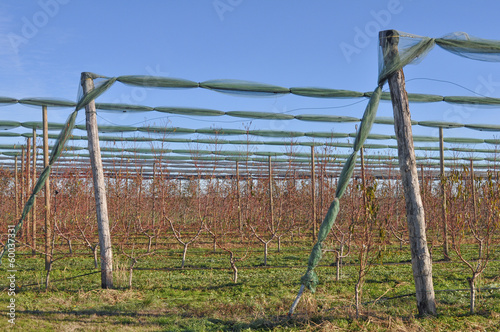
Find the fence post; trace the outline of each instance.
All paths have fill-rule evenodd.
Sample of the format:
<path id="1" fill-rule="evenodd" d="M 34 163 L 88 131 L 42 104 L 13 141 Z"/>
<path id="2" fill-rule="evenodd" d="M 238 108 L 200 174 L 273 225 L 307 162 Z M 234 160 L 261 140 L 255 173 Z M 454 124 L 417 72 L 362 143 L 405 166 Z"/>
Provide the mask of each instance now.
<path id="1" fill-rule="evenodd" d="M 26 200 L 28 200 L 30 196 L 31 190 L 31 138 L 27 137 L 26 158 L 26 178 L 27 176 L 26 185 Z M 26 217 L 26 236 L 25 241 L 27 244 L 30 243 L 30 219 L 31 219 L 29 214 L 27 214 Z"/>
<path id="2" fill-rule="evenodd" d="M 439 126 L 440 155 L 440 177 L 442 200 L 442 208 L 443 238 L 443 249 L 444 259 L 449 261 L 451 259 L 449 255 L 448 235 L 447 216 L 447 204 L 445 179 L 444 155 L 444 147 L 443 128 Z"/>
<path id="3" fill-rule="evenodd" d="M 18 219 L 19 217 L 19 194 L 18 175 L 18 157 L 16 154 L 15 159 L 15 169 L 14 173 L 15 181 L 15 219 Z"/>
<path id="4" fill-rule="evenodd" d="M 312 215 L 313 222 L 312 227 L 312 231 L 313 243 L 315 243 L 317 239 L 317 226 L 316 205 L 316 193 L 315 172 L 315 156 L 314 145 L 312 145 L 311 148 L 311 193 Z"/>
<path id="5" fill-rule="evenodd" d="M 271 232 L 274 233 L 275 232 L 274 221 L 274 210 L 273 195 L 272 176 L 272 167 L 271 156 L 268 156 L 268 165 L 269 185 L 269 196 L 270 210 L 271 228 Z"/>
<path id="6" fill-rule="evenodd" d="M 432 277 L 432 263 L 427 245 L 425 226 L 425 215 L 420 193 L 413 140 L 409 104 L 405 84 L 403 69 L 400 69 L 389 77 L 388 80 L 393 108 L 395 132 L 397 137 L 399 163 L 402 181 L 404 189 L 411 250 L 413 275 L 415 283 L 417 304 L 419 315 L 436 315 L 436 305 Z M 380 31 L 379 36 L 385 63 L 393 63 L 399 56 L 398 48 L 399 38 L 398 32 L 394 30 Z"/>
<path id="7" fill-rule="evenodd" d="M 86 122 L 86 126 L 88 138 L 88 147 L 90 155 L 93 177 L 97 217 L 99 240 L 101 263 L 101 284 L 102 288 L 113 288 L 112 261 L 112 249 L 109 225 L 104 176 L 99 143 L 97 120 L 96 119 L 96 109 L 94 99 L 85 106 Z M 81 75 L 81 84 L 85 95 L 94 89 L 94 85 L 92 77 L 90 73 L 83 72 Z"/>
<path id="8" fill-rule="evenodd" d="M 31 245 L 32 247 L 32 254 L 35 255 L 36 253 L 36 237 L 37 239 L 36 230 L 36 195 L 33 202 L 32 210 L 31 208 L 32 230 L 32 241 Z M 36 161 L 37 155 L 36 151 L 37 147 L 36 142 L 36 128 L 34 125 L 33 130 L 33 146 L 32 144 L 33 158 L 32 164 L 33 170 L 33 187 L 34 187 L 36 176 L 37 175 L 36 170 Z"/>
<path id="9" fill-rule="evenodd" d="M 238 211 L 238 215 L 239 227 L 240 235 L 243 236 L 243 222 L 242 218 L 241 199 L 240 185 L 239 168 L 239 164 L 237 160 L 236 163 L 236 183 L 237 197 Z"/>
<path id="10" fill-rule="evenodd" d="M 45 182 L 44 195 L 45 193 L 45 268 L 47 271 L 50 267 L 51 259 L 49 256 L 51 250 L 52 232 L 51 216 L 50 213 L 51 209 L 50 198 L 50 180 L 49 175 Z M 42 106 L 43 137 L 43 145 L 44 167 L 45 168 L 49 166 L 48 130 L 47 106 Z"/>

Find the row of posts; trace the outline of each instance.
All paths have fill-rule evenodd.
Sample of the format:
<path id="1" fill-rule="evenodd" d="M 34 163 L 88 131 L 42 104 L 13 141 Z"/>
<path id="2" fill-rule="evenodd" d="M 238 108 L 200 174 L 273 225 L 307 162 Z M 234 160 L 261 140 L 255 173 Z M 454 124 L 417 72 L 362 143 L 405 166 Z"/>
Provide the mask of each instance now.
<path id="1" fill-rule="evenodd" d="M 22 205 L 27 198 L 36 180 L 36 176 L 37 144 L 36 146 L 37 135 L 36 128 L 33 128 L 32 139 L 31 145 L 31 138 L 27 138 L 26 148 L 22 146 L 21 159 L 21 203 L 19 199 L 18 168 L 18 156 L 15 157 L 15 216 L 19 217 L 19 203 Z M 439 127 L 440 151 L 440 172 L 442 199 L 443 238 L 443 253 L 447 259 L 449 255 L 446 206 L 447 208 L 446 198 L 445 183 L 443 180 L 445 175 L 444 160 L 443 133 L 443 129 Z M 314 146 L 311 146 L 311 215 L 312 224 L 311 226 L 313 241 L 316 237 L 318 227 L 317 212 L 316 195 L 315 153 Z M 36 201 L 35 201 L 29 218 L 27 218 L 25 236 L 26 242 L 31 242 L 32 252 L 34 255 L 37 251 L 36 210 Z M 45 240 L 46 244 L 45 249 L 45 253 L 49 252 L 51 236 L 50 209 L 50 184 L 48 179 L 45 184 Z M 48 143 L 47 120 L 47 107 L 43 106 L 42 110 L 43 124 L 43 145 L 44 167 L 48 166 Z M 271 224 L 274 232 L 273 208 L 272 163 L 271 156 L 269 156 L 268 163 L 269 187 L 269 204 L 270 208 Z M 239 181 L 239 163 L 236 161 L 236 171 L 238 203 L 238 210 L 239 228 L 243 227 Z M 363 185 L 365 181 L 365 170 L 363 149 L 361 149 L 361 174 Z M 421 173 L 424 174 L 422 165 Z M 32 172 L 30 168 L 32 163 Z M 26 183 L 23 182 L 26 177 Z M 471 160 L 471 168 L 473 167 Z"/>

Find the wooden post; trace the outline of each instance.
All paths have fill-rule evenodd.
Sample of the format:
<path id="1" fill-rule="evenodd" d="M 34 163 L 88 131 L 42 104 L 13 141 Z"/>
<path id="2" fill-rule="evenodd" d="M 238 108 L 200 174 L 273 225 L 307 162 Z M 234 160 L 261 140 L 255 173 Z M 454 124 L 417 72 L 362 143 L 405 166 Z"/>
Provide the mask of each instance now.
<path id="1" fill-rule="evenodd" d="M 315 169 L 315 155 L 314 146 L 311 146 L 311 193 L 312 215 L 312 236 L 313 242 L 314 244 L 317 238 L 317 226 L 316 205 L 316 196 Z"/>
<path id="2" fill-rule="evenodd" d="M 473 161 L 474 160 L 470 159 L 470 183 L 471 187 L 472 199 L 473 223 L 478 223 L 477 216 L 476 195 L 475 182 L 474 169 L 473 165 Z M 475 238 L 479 240 L 479 246 L 478 259 L 482 259 L 483 245 L 483 241 L 477 237 Z"/>
<path id="3" fill-rule="evenodd" d="M 269 194 L 270 210 L 271 230 L 273 234 L 275 232 L 274 221 L 274 214 L 273 195 L 272 176 L 272 169 L 271 156 L 268 156 L 268 165 L 269 185 Z"/>
<path id="4" fill-rule="evenodd" d="M 152 227 L 154 230 L 155 225 L 155 221 L 156 215 L 155 217 L 156 199 L 156 161 L 154 161 L 153 164 L 152 186 L 152 191 L 151 189 L 152 195 Z"/>
<path id="5" fill-rule="evenodd" d="M 50 188 L 50 181 L 49 177 L 46 178 L 44 191 L 45 197 L 45 269 L 49 270 L 52 260 L 50 256 L 52 243 L 52 226 L 51 219 Z M 43 145 L 44 167 L 49 167 L 49 158 L 48 135 L 48 128 L 47 107 L 42 105 L 43 138 Z"/>
<path id="6" fill-rule="evenodd" d="M 112 249 L 111 238 L 110 233 L 108 215 L 104 176 L 99 143 L 97 120 L 96 119 L 96 109 L 94 99 L 85 106 L 86 122 L 86 126 L 88 138 L 88 146 L 92 168 L 97 217 L 99 240 L 101 263 L 101 284 L 102 288 L 113 288 Z M 94 89 L 94 84 L 90 73 L 83 72 L 81 75 L 81 84 L 85 95 Z"/>
<path id="7" fill-rule="evenodd" d="M 31 193 L 31 158 L 31 140 L 28 136 L 27 140 L 26 155 L 26 174 L 27 178 L 26 187 L 26 202 L 29 198 Z M 26 222 L 25 228 L 26 230 L 26 243 L 29 243 L 30 239 L 30 214 L 27 214 L 25 218 Z"/>
<path id="8" fill-rule="evenodd" d="M 440 154 L 440 178 L 441 186 L 442 202 L 441 206 L 442 216 L 443 238 L 443 251 L 444 259 L 448 261 L 451 260 L 449 253 L 449 248 L 447 218 L 447 206 L 446 187 L 445 182 L 446 178 L 445 178 L 444 155 L 444 147 L 443 128 L 439 127 Z"/>
<path id="9" fill-rule="evenodd" d="M 239 165 L 237 160 L 236 162 L 236 184 L 237 196 L 238 212 L 239 230 L 241 235 L 243 236 L 243 222 L 242 218 L 241 199 L 240 186 L 239 169 Z"/>
<path id="10" fill-rule="evenodd" d="M 31 230 L 32 236 L 32 240 L 31 244 L 32 248 L 32 254 L 35 255 L 36 253 L 36 201 L 36 197 L 35 197 L 31 211 L 32 231 Z M 32 168 L 33 166 L 33 184 L 35 184 L 36 174 L 36 161 L 37 155 L 36 151 L 37 147 L 36 142 L 36 127 L 33 127 L 33 143 L 32 147 L 33 155 Z"/>
<path id="11" fill-rule="evenodd" d="M 15 159 L 15 168 L 14 173 L 15 181 L 14 186 L 15 184 L 15 219 L 19 218 L 19 194 L 18 175 L 18 158 L 16 154 Z"/>
<path id="12" fill-rule="evenodd" d="M 21 211 L 23 211 L 24 204 L 25 200 L 25 165 L 25 148 L 26 147 L 22 146 L 21 157 L 21 172 L 20 181 L 21 193 L 20 197 Z M 20 236 L 24 236 L 25 233 L 22 227 L 19 231 L 20 231 Z"/>
<path id="13" fill-rule="evenodd" d="M 411 250 L 413 276 L 415 282 L 417 305 L 419 315 L 436 315 L 436 305 L 432 277 L 432 263 L 428 249 L 425 229 L 426 225 L 423 205 L 421 200 L 413 141 L 410 112 L 403 70 L 401 69 L 388 78 L 393 108 L 395 132 L 397 137 L 399 163 L 402 181 L 404 189 Z M 379 36 L 385 63 L 390 63 L 399 57 L 398 49 L 399 37 L 398 32 L 394 30 L 380 31 Z"/>
<path id="14" fill-rule="evenodd" d="M 425 189 L 426 191 L 425 184 L 424 170 L 424 166 L 422 163 L 421 166 L 421 175 L 422 191 L 422 199 L 424 203 L 425 201 Z"/>

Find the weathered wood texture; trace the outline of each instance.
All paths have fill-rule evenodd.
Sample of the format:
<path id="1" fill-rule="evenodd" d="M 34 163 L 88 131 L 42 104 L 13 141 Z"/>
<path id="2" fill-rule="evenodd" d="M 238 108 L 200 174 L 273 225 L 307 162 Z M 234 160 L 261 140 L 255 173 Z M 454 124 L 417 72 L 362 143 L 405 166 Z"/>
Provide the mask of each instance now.
<path id="1" fill-rule="evenodd" d="M 416 291 L 417 307 L 420 315 L 436 315 L 436 307 L 432 276 L 432 263 L 427 245 L 425 226 L 426 226 L 424 210 L 421 198 L 413 142 L 411 120 L 403 70 L 401 69 L 390 76 L 388 80 L 393 108 L 395 132 L 397 137 L 400 172 L 404 189 L 412 260 L 412 268 Z M 380 43 L 383 49 L 384 61 L 389 62 L 391 58 L 399 56 L 397 47 L 399 40 L 398 32 L 394 30 L 380 31 Z"/>
<path id="2" fill-rule="evenodd" d="M 99 143 L 98 131 L 95 102 L 93 100 L 85 106 L 86 120 L 86 126 L 88 138 L 88 147 L 89 151 L 93 176 L 94 190 L 96 206 L 98 228 L 101 264 L 101 280 L 102 288 L 113 288 L 112 261 L 112 250 L 107 205 L 104 176 Z M 93 81 L 90 75 L 84 72 L 81 77 L 81 84 L 83 88 L 85 95 L 94 89 Z"/>

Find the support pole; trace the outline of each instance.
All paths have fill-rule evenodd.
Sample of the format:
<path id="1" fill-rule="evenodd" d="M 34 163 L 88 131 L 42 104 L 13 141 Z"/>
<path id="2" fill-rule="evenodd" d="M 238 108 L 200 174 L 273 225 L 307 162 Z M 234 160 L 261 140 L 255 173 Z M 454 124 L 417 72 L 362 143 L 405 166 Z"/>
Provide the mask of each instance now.
<path id="1" fill-rule="evenodd" d="M 31 234 L 32 232 L 32 240 L 31 244 L 32 248 L 32 254 L 35 255 L 36 253 L 36 240 L 37 236 L 36 231 L 36 195 L 33 202 L 33 205 L 31 211 L 32 229 Z M 36 151 L 37 147 L 36 142 L 36 127 L 33 127 L 33 143 L 32 147 L 33 155 L 32 163 L 33 171 L 33 183 L 35 183 L 36 175 L 36 163 L 37 155 Z"/>
<path id="2" fill-rule="evenodd" d="M 271 230 L 273 234 L 275 232 L 274 221 L 274 212 L 273 195 L 272 176 L 272 167 L 271 156 L 268 156 L 268 165 L 269 185 L 269 196 L 270 210 Z"/>
<path id="3" fill-rule="evenodd" d="M 314 146 L 311 146 L 311 193 L 312 215 L 312 233 L 313 243 L 315 243 L 317 239 L 317 226 L 316 205 L 316 193 L 315 172 L 315 155 Z"/>
<path id="4" fill-rule="evenodd" d="M 237 194 L 238 214 L 238 218 L 240 235 L 243 236 L 243 223 L 242 216 L 241 201 L 240 184 L 239 169 L 239 165 L 237 160 L 236 162 L 236 186 Z"/>
<path id="5" fill-rule="evenodd" d="M 108 215 L 104 176 L 99 143 L 97 120 L 96 119 L 96 109 L 94 99 L 85 106 L 86 122 L 86 126 L 88 138 L 88 145 L 93 175 L 94 189 L 97 217 L 99 239 L 101 263 L 101 284 L 102 288 L 113 288 L 112 261 L 112 249 Z M 90 73 L 83 72 L 81 75 L 81 84 L 85 95 L 94 89 L 94 85 L 92 77 Z"/>
<path id="6" fill-rule="evenodd" d="M 26 187 L 26 195 L 27 199 L 29 199 L 31 191 L 31 140 L 28 136 L 27 140 L 26 155 L 26 174 L 27 178 Z M 31 220 L 30 214 L 26 215 L 26 237 L 25 239 L 26 243 L 30 243 L 30 218 Z"/>
<path id="7" fill-rule="evenodd" d="M 25 191 L 26 193 L 25 184 L 25 157 L 25 148 L 26 147 L 22 146 L 21 157 L 21 171 L 20 182 L 21 192 L 20 199 L 22 208 L 25 204 Z M 24 237 L 25 233 L 23 228 L 22 228 L 18 231 L 20 231 L 20 236 Z"/>
<path id="8" fill-rule="evenodd" d="M 18 156 L 15 156 L 15 168 L 14 172 L 15 182 L 15 219 L 18 219 L 19 217 L 19 193 L 18 174 Z"/>
<path id="9" fill-rule="evenodd" d="M 393 108 L 395 132 L 397 138 L 399 163 L 402 181 L 404 189 L 411 250 L 413 276 L 415 282 L 417 305 L 419 315 L 436 315 L 436 305 L 432 277 L 432 263 L 427 245 L 425 228 L 426 224 L 424 210 L 420 194 L 418 179 L 411 124 L 411 118 L 403 70 L 401 69 L 388 78 Z M 380 31 L 379 37 L 385 64 L 393 63 L 399 56 L 398 50 L 399 36 L 397 31 L 393 30 Z"/>
<path id="10" fill-rule="evenodd" d="M 451 260 L 449 253 L 449 249 L 447 217 L 447 206 L 446 187 L 445 183 L 446 183 L 445 171 L 444 162 L 444 147 L 443 128 L 439 127 L 440 154 L 440 177 L 442 200 L 441 208 L 442 216 L 443 238 L 443 248 L 444 260 Z"/>
<path id="11" fill-rule="evenodd" d="M 50 268 L 51 260 L 50 256 L 52 244 L 52 228 L 51 219 L 50 184 L 50 178 L 48 177 L 46 178 L 44 191 L 45 197 L 45 269 L 47 270 Z M 45 168 L 49 166 L 49 158 L 48 135 L 48 128 L 47 107 L 42 105 L 43 138 L 43 145 L 44 167 Z"/>

